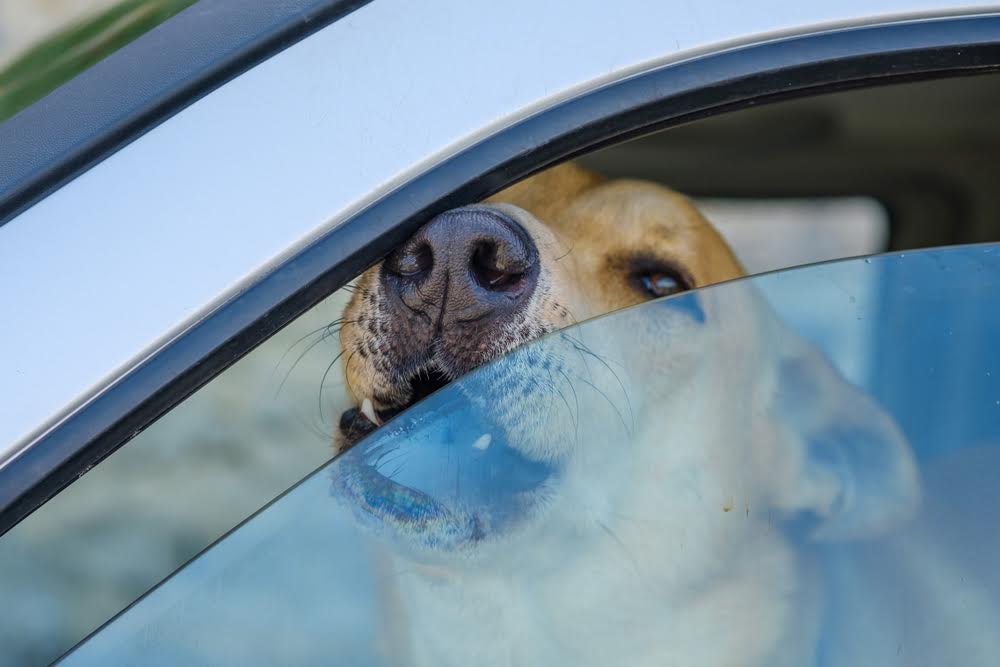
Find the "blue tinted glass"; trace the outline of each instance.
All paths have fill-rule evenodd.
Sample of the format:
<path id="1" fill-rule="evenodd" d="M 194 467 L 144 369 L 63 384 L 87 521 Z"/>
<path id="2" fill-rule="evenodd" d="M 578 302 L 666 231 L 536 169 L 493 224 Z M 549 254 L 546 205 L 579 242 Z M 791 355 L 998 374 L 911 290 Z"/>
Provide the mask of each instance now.
<path id="1" fill-rule="evenodd" d="M 127 610 L 64 659 L 66 664 L 358 665 L 417 664 L 1000 665 L 999 535 L 994 528 L 1000 448 L 1000 246 L 977 246 L 833 263 L 751 278 L 649 303 L 554 333 L 460 379 L 400 415 L 309 477 Z"/>

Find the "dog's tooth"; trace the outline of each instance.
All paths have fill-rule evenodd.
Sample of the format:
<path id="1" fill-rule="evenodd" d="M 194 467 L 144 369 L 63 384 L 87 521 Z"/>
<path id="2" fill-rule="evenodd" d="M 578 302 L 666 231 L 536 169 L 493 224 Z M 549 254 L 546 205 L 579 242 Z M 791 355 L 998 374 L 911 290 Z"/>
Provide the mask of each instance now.
<path id="1" fill-rule="evenodd" d="M 374 410 L 372 402 L 369 398 L 365 398 L 362 403 L 361 408 L 361 412 L 373 423 L 377 426 L 381 426 L 382 422 Z"/>
<path id="2" fill-rule="evenodd" d="M 472 446 L 476 449 L 482 451 L 487 449 L 491 445 L 492 435 L 489 433 L 484 433 L 474 442 Z"/>

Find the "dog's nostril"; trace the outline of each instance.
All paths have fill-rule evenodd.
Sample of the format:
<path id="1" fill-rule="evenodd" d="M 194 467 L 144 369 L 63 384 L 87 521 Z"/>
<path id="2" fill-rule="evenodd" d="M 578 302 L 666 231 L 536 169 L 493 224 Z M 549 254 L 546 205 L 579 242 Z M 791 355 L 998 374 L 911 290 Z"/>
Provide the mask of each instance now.
<path id="1" fill-rule="evenodd" d="M 433 266 L 433 256 L 430 246 L 426 243 L 421 243 L 411 248 L 405 248 L 396 253 L 390 258 L 389 267 L 395 274 L 405 277 L 415 277 L 428 271 Z"/>
<path id="2" fill-rule="evenodd" d="M 522 266 L 523 262 L 505 262 L 499 255 L 497 245 L 491 242 L 482 242 L 473 252 L 470 262 L 470 269 L 475 279 L 480 286 L 488 290 L 499 291 L 509 290 L 517 287 L 523 277 L 527 267 Z"/>

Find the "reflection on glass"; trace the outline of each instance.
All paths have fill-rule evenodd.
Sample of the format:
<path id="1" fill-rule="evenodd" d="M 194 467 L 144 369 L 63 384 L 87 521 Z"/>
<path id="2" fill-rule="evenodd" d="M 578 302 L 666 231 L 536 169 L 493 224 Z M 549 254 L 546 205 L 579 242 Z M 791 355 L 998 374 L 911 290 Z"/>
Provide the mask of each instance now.
<path id="1" fill-rule="evenodd" d="M 1000 458 L 1000 354 L 995 345 L 967 346 L 1000 335 L 1000 246 L 984 246 L 835 263 L 734 282 L 636 307 L 552 334 L 453 383 L 387 424 L 307 479 L 130 608 L 65 659 L 65 664 L 257 664 L 888 665 L 1000 665 L 1000 582 L 995 565 L 1000 551 L 993 515 Z M 787 316 L 795 302 L 840 292 L 826 302 L 852 336 L 866 336 L 866 362 L 849 380 L 830 361 L 829 341 L 841 341 L 843 331 L 803 331 Z M 930 413 L 946 446 L 913 431 Z M 954 374 L 947 366 L 958 352 L 976 359 Z M 879 284 L 860 298 L 838 285 Z M 901 321 L 920 335 L 891 335 Z"/>

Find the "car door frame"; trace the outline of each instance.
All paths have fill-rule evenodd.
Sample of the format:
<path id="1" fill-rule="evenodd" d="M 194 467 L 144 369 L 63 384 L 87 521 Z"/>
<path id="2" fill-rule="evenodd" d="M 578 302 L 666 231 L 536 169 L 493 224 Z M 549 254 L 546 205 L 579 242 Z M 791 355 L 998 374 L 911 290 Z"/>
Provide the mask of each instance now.
<path id="1" fill-rule="evenodd" d="M 703 117 L 764 103 L 858 87 L 924 79 L 1000 71 L 1000 15 L 984 14 L 886 23 L 806 34 L 728 49 L 629 76 L 577 96 L 496 131 L 483 140 L 438 163 L 322 235 L 293 257 L 287 258 L 234 297 L 219 306 L 97 396 L 35 439 L 0 470 L 0 535 L 7 531 L 54 495 L 267 338 L 361 272 L 438 212 L 476 201 L 542 169 L 601 147 Z M 63 176 L 49 181 L 50 190 L 81 168 L 78 157 L 50 170 Z M 95 161 L 114 147 L 93 154 Z M 48 191 L 35 186 L 35 198 Z"/>

